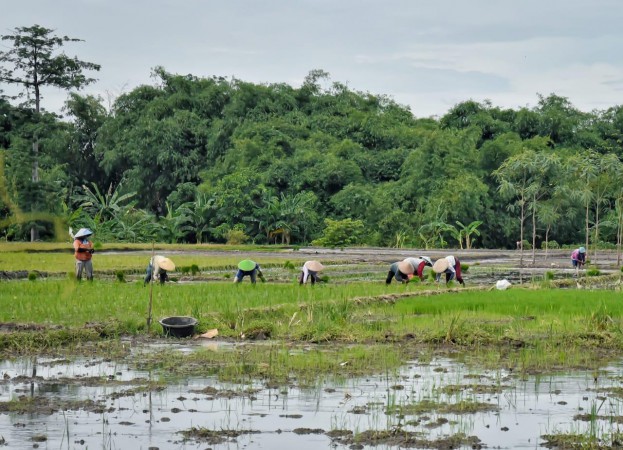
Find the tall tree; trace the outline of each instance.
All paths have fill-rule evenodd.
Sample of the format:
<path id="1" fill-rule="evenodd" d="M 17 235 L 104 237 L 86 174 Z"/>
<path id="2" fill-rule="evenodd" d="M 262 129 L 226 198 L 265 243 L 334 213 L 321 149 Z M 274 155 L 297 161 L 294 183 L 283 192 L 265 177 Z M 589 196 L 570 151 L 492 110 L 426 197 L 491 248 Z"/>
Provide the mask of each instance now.
<path id="1" fill-rule="evenodd" d="M 80 39 L 54 35 L 54 30 L 37 25 L 29 27 L 19 27 L 12 30 L 12 34 L 4 35 L 0 39 L 11 42 L 12 46 L 9 50 L 0 52 L 0 82 L 19 85 L 23 88 L 28 97 L 27 103 L 34 106 L 36 121 L 41 111 L 42 87 L 49 86 L 66 90 L 79 89 L 95 81 L 84 74 L 85 70 L 99 70 L 100 66 L 93 63 L 82 61 L 75 57 L 71 58 L 58 50 L 66 43 L 80 41 Z M 39 141 L 40 135 L 36 134 L 33 139 L 32 148 L 32 181 L 36 184 L 39 180 Z M 36 226 L 31 228 L 31 241 L 37 240 Z M 18 97 L 24 96 L 23 91 Z"/>

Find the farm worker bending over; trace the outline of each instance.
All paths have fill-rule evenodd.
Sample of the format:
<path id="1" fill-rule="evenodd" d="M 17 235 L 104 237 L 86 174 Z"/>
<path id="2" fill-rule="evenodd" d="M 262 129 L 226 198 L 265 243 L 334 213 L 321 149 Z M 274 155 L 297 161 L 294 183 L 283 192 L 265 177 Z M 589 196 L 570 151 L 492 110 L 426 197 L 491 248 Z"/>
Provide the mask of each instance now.
<path id="1" fill-rule="evenodd" d="M 249 275 L 253 284 L 257 283 L 256 282 L 256 274 L 262 282 L 265 282 L 265 279 L 261 270 L 260 266 L 255 261 L 249 260 L 242 260 L 238 265 L 238 270 L 234 278 L 234 283 L 241 282 L 244 276 Z"/>
<path id="2" fill-rule="evenodd" d="M 93 268 L 91 259 L 94 252 L 93 245 L 88 239 L 93 233 L 90 229 L 82 228 L 73 236 L 74 240 L 73 245 L 75 253 L 74 254 L 76 260 L 75 269 L 76 278 L 81 281 L 82 277 L 82 272 L 85 271 L 86 279 L 92 281 L 93 279 Z"/>
<path id="3" fill-rule="evenodd" d="M 432 268 L 433 264 L 430 258 L 425 256 L 414 258 L 416 257 L 409 257 L 404 260 L 412 265 L 414 269 L 414 274 L 417 274 L 421 281 L 424 281 L 423 269 L 427 266 Z"/>
<path id="4" fill-rule="evenodd" d="M 579 269 L 586 263 L 586 251 L 585 247 L 578 247 L 580 248 L 574 250 L 571 255 L 572 264 L 573 266 L 576 270 L 576 274 L 577 274 Z"/>
<path id="5" fill-rule="evenodd" d="M 391 284 L 392 279 L 395 278 L 395 280 L 404 284 L 408 283 L 410 279 L 409 275 L 412 276 L 415 270 L 414 266 L 406 260 L 395 262 L 396 263 L 391 264 L 386 280 L 386 285 Z"/>
<path id="6" fill-rule="evenodd" d="M 442 275 L 440 274 L 445 273 L 446 277 L 446 284 L 447 284 L 456 277 L 456 279 L 461 285 L 465 286 L 464 280 L 461 275 L 461 268 L 460 261 L 455 257 L 451 255 L 444 258 L 438 259 L 433 266 L 433 270 L 436 274 L 437 272 L 436 281 L 439 282 Z"/>
<path id="7" fill-rule="evenodd" d="M 318 272 L 323 271 L 324 267 L 320 262 L 316 261 L 306 261 L 303 266 L 302 271 L 299 277 L 299 284 L 306 284 L 308 280 L 311 280 L 311 284 L 313 285 L 319 280 L 318 276 Z"/>
<path id="8" fill-rule="evenodd" d="M 152 280 L 160 279 L 160 284 L 164 284 L 168 280 L 168 276 L 167 271 L 175 270 L 175 265 L 170 259 L 160 255 L 156 255 L 152 258 L 151 258 L 148 266 L 144 280 L 144 285 Z"/>

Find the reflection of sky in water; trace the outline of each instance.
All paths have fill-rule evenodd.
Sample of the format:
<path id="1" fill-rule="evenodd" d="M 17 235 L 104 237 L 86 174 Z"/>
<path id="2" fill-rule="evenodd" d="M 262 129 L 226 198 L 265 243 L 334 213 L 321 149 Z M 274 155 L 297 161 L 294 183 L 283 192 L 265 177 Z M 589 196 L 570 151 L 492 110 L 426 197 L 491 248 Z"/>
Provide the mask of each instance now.
<path id="1" fill-rule="evenodd" d="M 620 400 L 610 397 L 604 402 L 596 397 L 609 395 L 591 389 L 622 385 L 611 377 L 621 375 L 621 367 L 611 367 L 601 372 L 597 384 L 591 372 L 573 372 L 563 376 L 508 378 L 506 372 L 476 372 L 449 360 L 434 360 L 429 364 L 411 363 L 395 374 L 354 379 L 334 384 L 328 382 L 309 389 L 288 388 L 268 389 L 260 384 L 245 386 L 219 384 L 216 380 L 191 378 L 168 386 L 166 390 L 111 399 L 109 395 L 137 387 L 132 385 L 116 385 L 92 387 L 51 383 L 54 379 L 100 377 L 126 381 L 138 378 L 150 380 L 150 373 L 130 371 L 127 366 L 103 360 L 80 360 L 72 364 L 58 360 L 38 359 L 37 374 L 47 382 L 32 385 L 34 394 L 56 398 L 104 400 L 105 406 L 116 410 L 100 414 L 82 411 L 68 411 L 47 415 L 0 414 L 0 434 L 12 449 L 32 449 L 32 435 L 46 435 L 48 441 L 39 443 L 39 448 L 57 449 L 62 448 L 147 449 L 151 446 L 166 449 L 295 448 L 301 450 L 330 447 L 330 439 L 322 434 L 296 435 L 294 428 L 348 429 L 356 432 L 372 429 L 384 430 L 425 415 L 430 419 L 414 426 L 406 425 L 405 430 L 426 432 L 430 439 L 459 432 L 478 436 L 488 448 L 536 448 L 542 440 L 539 436 L 546 433 L 587 431 L 590 424 L 572 420 L 576 413 L 590 413 L 592 406 L 600 408 L 599 415 L 622 415 Z M 462 415 L 429 413 L 401 418 L 384 414 L 386 406 L 410 404 L 425 399 L 449 403 L 472 400 L 497 405 L 501 411 Z M 17 375 L 31 376 L 33 368 L 33 359 L 0 362 L 0 372 L 12 377 L 0 385 L 0 401 L 31 394 L 31 382 L 19 383 L 12 379 Z M 238 436 L 237 441 L 218 445 L 190 442 L 184 444 L 178 432 L 194 426 L 214 429 L 257 430 L 263 433 Z M 240 391 L 250 387 L 261 389 L 252 398 L 241 396 L 232 399 L 218 398 L 210 400 L 206 394 L 191 392 L 209 386 Z M 500 394 L 476 394 L 471 389 L 454 394 L 440 393 L 440 387 L 457 384 L 494 386 L 498 384 L 509 386 Z M 450 421 L 436 428 L 424 427 L 436 421 L 439 416 Z M 602 430 L 610 430 L 610 423 L 599 422 Z M 481 375 L 476 379 L 465 375 Z"/>

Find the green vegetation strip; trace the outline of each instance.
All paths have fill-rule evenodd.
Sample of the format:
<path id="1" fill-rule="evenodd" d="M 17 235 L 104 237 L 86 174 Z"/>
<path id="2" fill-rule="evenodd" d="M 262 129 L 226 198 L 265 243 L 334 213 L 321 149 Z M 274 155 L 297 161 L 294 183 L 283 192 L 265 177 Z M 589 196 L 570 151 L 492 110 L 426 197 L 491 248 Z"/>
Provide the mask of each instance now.
<path id="1" fill-rule="evenodd" d="M 605 352 L 618 353 L 623 346 L 622 308 L 619 291 L 554 290 L 521 290 L 496 291 L 463 289 L 430 289 L 431 285 L 419 284 L 385 286 L 383 282 L 348 284 L 325 284 L 301 287 L 296 284 L 260 284 L 220 282 L 157 285 L 153 287 L 153 323 L 147 334 L 147 315 L 150 289 L 139 283 L 122 283 L 101 281 L 77 283 L 64 279 L 11 282 L 4 282 L 0 291 L 0 331 L 12 331 L 0 333 L 0 349 L 7 352 L 32 353 L 66 344 L 72 345 L 126 335 L 160 336 L 162 331 L 157 319 L 169 316 L 191 316 L 198 319 L 197 334 L 216 327 L 220 339 L 324 343 L 333 342 L 348 344 L 399 344 L 408 348 L 423 346 L 454 349 L 479 358 L 480 363 L 497 367 L 504 363 L 517 370 L 537 370 L 554 367 L 591 367 Z"/>

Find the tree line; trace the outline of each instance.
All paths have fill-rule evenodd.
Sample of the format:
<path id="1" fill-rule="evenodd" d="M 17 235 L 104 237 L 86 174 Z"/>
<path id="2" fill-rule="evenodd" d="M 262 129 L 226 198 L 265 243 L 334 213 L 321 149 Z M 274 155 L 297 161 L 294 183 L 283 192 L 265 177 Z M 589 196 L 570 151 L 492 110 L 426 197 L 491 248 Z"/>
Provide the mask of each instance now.
<path id="1" fill-rule="evenodd" d="M 565 96 L 539 96 L 535 108 L 509 109 L 471 100 L 457 104 L 440 118 L 419 118 L 387 96 L 354 91 L 321 70 L 312 70 L 299 88 L 282 83 L 256 84 L 237 79 L 171 74 L 161 67 L 153 68 L 153 82 L 119 95 L 108 107 L 102 98 L 76 91 L 93 81 L 83 71 L 100 69 L 97 65 L 66 57 L 45 68 L 57 74 L 46 79 L 69 91 L 62 118 L 39 107 L 39 95 L 24 99 L 0 99 L 0 144 L 3 172 L 0 181 L 0 230 L 7 241 L 32 238 L 51 239 L 62 225 L 92 228 L 101 241 L 151 242 L 208 242 L 383 246 L 513 248 L 518 240 L 531 247 L 555 248 L 566 245 L 620 246 L 623 220 L 623 106 L 588 112 L 579 111 Z M 8 84 L 18 82 L 16 61 L 0 51 L 0 80 Z M 38 26 L 16 29 L 11 36 L 39 32 L 39 39 L 51 39 L 53 31 Z M 47 58 L 65 43 L 61 40 L 52 41 Z"/>

